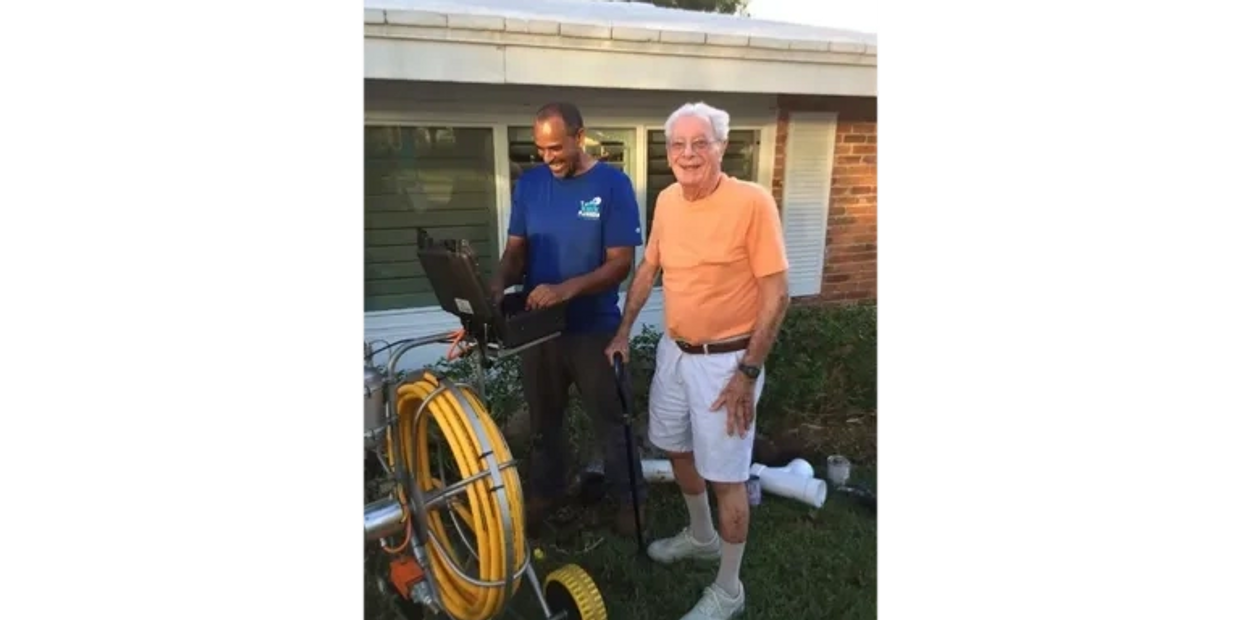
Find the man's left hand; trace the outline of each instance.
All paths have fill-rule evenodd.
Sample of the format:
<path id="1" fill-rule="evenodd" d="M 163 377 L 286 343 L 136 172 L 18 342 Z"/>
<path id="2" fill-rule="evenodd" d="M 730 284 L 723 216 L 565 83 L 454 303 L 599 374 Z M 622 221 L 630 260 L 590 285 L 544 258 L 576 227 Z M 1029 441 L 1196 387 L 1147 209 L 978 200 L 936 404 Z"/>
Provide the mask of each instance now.
<path id="1" fill-rule="evenodd" d="M 567 301 L 573 296 L 571 288 L 565 284 L 542 284 L 533 289 L 527 297 L 526 304 L 527 309 L 537 309 L 549 307 Z"/>
<path id="2" fill-rule="evenodd" d="M 738 371 L 733 376 L 715 402 L 711 405 L 711 411 L 716 411 L 722 406 L 726 406 L 727 422 L 727 432 L 729 436 L 737 434 L 744 438 L 754 419 L 754 403 L 755 381 L 747 377 Z"/>

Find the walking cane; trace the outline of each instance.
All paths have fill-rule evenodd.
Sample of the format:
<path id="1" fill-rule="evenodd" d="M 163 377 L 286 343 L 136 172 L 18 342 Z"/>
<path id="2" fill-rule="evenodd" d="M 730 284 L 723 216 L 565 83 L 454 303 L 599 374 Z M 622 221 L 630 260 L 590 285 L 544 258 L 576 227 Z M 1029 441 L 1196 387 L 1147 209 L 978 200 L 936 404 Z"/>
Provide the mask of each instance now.
<path id="1" fill-rule="evenodd" d="M 618 352 L 613 354 L 613 363 L 618 393 L 623 415 L 626 449 L 629 468 L 629 479 L 637 542 L 638 556 L 643 555 L 645 551 L 640 511 L 638 501 L 637 481 L 639 476 L 638 465 L 634 455 L 634 447 L 632 433 L 631 395 L 629 383 L 626 379 L 624 371 L 622 355 Z"/>

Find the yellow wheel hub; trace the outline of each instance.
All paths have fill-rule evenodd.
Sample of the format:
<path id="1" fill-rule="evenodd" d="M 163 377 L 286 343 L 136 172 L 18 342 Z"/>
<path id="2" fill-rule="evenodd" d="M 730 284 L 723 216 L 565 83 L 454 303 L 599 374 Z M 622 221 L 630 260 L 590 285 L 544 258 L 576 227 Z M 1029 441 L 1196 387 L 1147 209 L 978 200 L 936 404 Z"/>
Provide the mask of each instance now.
<path id="1" fill-rule="evenodd" d="M 544 593 L 552 615 L 562 611 L 567 612 L 566 620 L 607 620 L 607 614 L 601 594 L 594 582 L 584 569 L 574 563 L 561 567 L 547 575 L 544 581 Z"/>

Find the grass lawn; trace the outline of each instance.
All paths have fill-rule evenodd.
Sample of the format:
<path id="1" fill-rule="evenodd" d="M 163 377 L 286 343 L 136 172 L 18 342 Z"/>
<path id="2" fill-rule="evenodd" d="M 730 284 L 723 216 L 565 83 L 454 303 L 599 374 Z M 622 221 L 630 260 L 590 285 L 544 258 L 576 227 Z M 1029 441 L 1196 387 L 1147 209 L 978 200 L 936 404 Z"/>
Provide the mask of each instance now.
<path id="1" fill-rule="evenodd" d="M 747 591 L 747 610 L 740 616 L 746 620 L 847 619 L 876 619 L 876 518 L 874 512 L 845 495 L 832 495 L 818 511 L 794 501 L 766 494 L 751 514 L 750 535 L 740 574 Z M 703 588 L 713 581 L 717 565 L 704 563 L 667 566 L 635 557 L 635 540 L 617 538 L 603 524 L 568 528 L 547 534 L 541 546 L 546 557 L 536 565 L 540 578 L 566 563 L 578 563 L 592 576 L 602 593 L 610 620 L 677 620 L 697 602 Z M 684 504 L 674 483 L 654 484 L 647 515 L 649 535 L 661 537 L 672 534 L 687 523 Z M 524 584 L 506 617 L 530 620 L 542 618 L 534 593 Z M 392 618 L 368 595 L 366 618 L 372 620 Z M 873 472 L 854 469 L 853 482 L 875 490 Z M 813 462 L 817 471 L 825 472 L 825 462 Z"/>

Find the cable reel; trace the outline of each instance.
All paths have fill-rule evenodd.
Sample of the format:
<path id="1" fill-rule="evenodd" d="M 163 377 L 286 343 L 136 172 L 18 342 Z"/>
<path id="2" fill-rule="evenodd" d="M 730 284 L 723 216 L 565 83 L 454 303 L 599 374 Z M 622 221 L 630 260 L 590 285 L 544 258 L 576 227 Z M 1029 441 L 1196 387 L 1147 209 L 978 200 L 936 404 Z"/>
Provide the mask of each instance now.
<path id="1" fill-rule="evenodd" d="M 440 611 L 453 620 L 491 620 L 500 616 L 523 583 L 533 582 L 547 620 L 606 620 L 606 611 L 596 585 L 581 567 L 570 564 L 553 571 L 540 585 L 531 564 L 532 554 L 525 537 L 525 513 L 521 485 L 514 459 L 500 430 L 473 388 L 426 371 L 388 390 L 388 428 L 379 444 L 386 470 L 396 483 L 391 495 L 366 505 L 366 531 L 368 540 L 377 540 L 390 559 L 386 569 L 388 582 L 384 588 L 407 613 L 409 601 Z"/>

